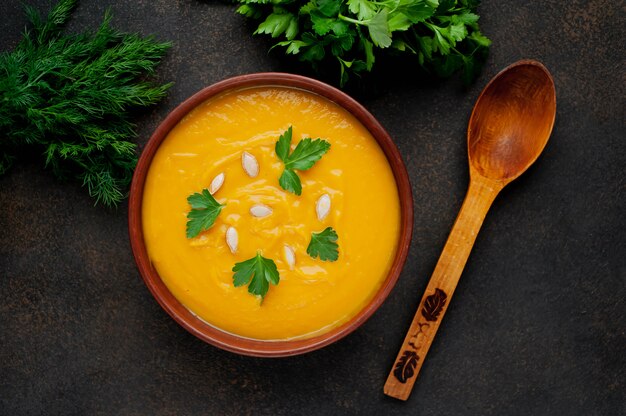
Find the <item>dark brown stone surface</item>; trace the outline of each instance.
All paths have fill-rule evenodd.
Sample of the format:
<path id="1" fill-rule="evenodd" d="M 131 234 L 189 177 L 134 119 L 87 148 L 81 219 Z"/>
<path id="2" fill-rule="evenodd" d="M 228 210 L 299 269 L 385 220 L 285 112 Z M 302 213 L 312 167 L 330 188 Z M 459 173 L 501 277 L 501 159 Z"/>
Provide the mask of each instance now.
<path id="1" fill-rule="evenodd" d="M 360 101 L 377 116 L 396 141 L 409 168 L 415 199 L 415 229 L 409 260 L 391 297 L 363 327 L 339 343 L 303 356 L 270 360 L 237 356 L 206 345 L 178 326 L 153 300 L 136 271 L 127 236 L 125 204 L 115 213 L 96 206 L 77 185 L 57 182 L 37 164 L 20 164 L 0 180 L 0 415 L 186 415 L 199 414 L 222 415 L 532 415 L 616 415 L 625 413 L 626 226 L 625 24 L 626 7 L 620 1 L 484 1 L 480 9 L 483 30 L 494 42 L 483 76 L 467 91 L 453 81 L 433 84 L 408 81 L 383 84 L 378 94 L 359 94 Z M 466 124 L 475 99 L 487 80 L 503 67 L 521 58 L 539 58 L 552 72 L 557 86 L 557 120 L 551 140 L 538 163 L 499 195 L 479 236 L 456 293 L 409 401 L 404 403 L 385 397 L 381 389 L 462 201 L 468 179 L 465 142 Z M 82 0 L 69 29 L 94 28 L 108 6 L 112 8 L 114 25 L 122 30 L 153 34 L 176 43 L 158 72 L 162 79 L 176 81 L 167 100 L 140 120 L 141 146 L 164 115 L 193 92 L 223 78 L 244 73 L 291 69 L 266 51 L 266 41 L 250 37 L 251 29 L 227 2 L 191 0 Z M 14 48 L 25 22 L 18 0 L 0 2 L 0 49 Z M 49 0 L 26 1 L 44 9 Z"/>

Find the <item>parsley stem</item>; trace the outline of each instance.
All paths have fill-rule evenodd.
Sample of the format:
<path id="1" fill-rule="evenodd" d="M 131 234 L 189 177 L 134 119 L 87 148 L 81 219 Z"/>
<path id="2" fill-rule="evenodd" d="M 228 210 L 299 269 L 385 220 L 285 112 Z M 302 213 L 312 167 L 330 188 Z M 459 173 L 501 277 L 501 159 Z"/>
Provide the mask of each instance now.
<path id="1" fill-rule="evenodd" d="M 353 23 L 359 25 L 363 25 L 367 26 L 367 24 L 369 21 L 370 20 L 364 21 L 362 21 L 347 17 L 339 13 L 338 16 L 338 18 L 347 22 Z"/>

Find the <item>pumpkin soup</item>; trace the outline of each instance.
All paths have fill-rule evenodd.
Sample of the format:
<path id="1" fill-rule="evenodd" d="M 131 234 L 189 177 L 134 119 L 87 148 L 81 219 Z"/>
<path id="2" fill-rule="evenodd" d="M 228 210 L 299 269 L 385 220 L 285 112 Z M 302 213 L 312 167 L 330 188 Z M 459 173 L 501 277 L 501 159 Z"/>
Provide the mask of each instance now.
<path id="1" fill-rule="evenodd" d="M 328 331 L 355 316 L 373 297 L 388 274 L 396 253 L 400 231 L 400 208 L 396 184 L 386 157 L 371 134 L 348 112 L 325 98 L 298 89 L 281 87 L 255 87 L 221 94 L 199 105 L 177 124 L 161 144 L 152 162 L 146 179 L 142 207 L 143 232 L 148 254 L 159 275 L 173 295 L 195 315 L 219 329 L 244 337 L 266 340 L 283 340 L 309 337 Z M 272 263 L 279 278 L 260 296 L 234 278 L 233 267 L 239 272 L 254 261 L 263 264 Z M 215 215 L 207 228 L 186 229 L 190 209 L 197 209 L 189 195 L 215 203 Z M 305 166 L 286 159 L 290 154 L 297 154 L 298 143 L 326 143 L 324 154 Z M 288 131 L 293 135 L 290 148 L 279 150 L 277 140 Z M 290 179 L 300 184 L 294 188 L 282 181 L 288 170 Z M 327 251 L 334 243 L 335 251 Z"/>

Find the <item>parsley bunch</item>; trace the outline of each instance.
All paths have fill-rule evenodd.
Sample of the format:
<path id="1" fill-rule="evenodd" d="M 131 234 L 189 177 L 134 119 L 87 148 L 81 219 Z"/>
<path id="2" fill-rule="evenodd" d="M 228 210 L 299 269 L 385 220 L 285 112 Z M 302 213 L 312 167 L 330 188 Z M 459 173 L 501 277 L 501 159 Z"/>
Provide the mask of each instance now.
<path id="1" fill-rule="evenodd" d="M 334 61 L 340 72 L 340 86 L 348 81 L 350 74 L 359 75 L 371 71 L 377 58 L 390 53 L 416 56 L 418 65 L 445 78 L 462 69 L 464 81 L 470 82 L 475 76 L 488 51 L 491 41 L 481 34 L 477 22 L 479 17 L 475 12 L 480 0 L 236 0 L 241 4 L 236 11 L 249 18 L 261 20 L 254 34 L 267 34 L 279 40 L 273 47 L 283 47 L 286 54 L 296 55 L 300 61 L 310 63 L 315 70 L 324 61 Z"/>
<path id="2" fill-rule="evenodd" d="M 31 25 L 14 51 L 0 54 L 0 174 L 5 173 L 20 154 L 42 154 L 46 164 L 57 177 L 74 179 L 83 184 L 94 199 L 110 207 L 124 199 L 137 160 L 136 145 L 128 140 L 137 136 L 129 111 L 156 103 L 165 95 L 170 84 L 159 86 L 147 81 L 146 74 L 150 76 L 170 45 L 136 35 L 122 33 L 111 28 L 109 24 L 111 16 L 108 12 L 97 31 L 71 35 L 63 34 L 62 30 L 76 5 L 76 0 L 60 0 L 43 20 L 35 9 L 26 6 L 26 12 Z"/>

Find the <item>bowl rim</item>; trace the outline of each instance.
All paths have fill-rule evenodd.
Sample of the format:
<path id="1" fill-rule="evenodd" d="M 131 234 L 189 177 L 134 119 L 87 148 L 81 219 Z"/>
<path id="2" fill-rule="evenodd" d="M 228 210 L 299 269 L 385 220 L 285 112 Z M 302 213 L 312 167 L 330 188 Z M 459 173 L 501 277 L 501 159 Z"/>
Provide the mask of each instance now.
<path id="1" fill-rule="evenodd" d="M 379 308 L 396 284 L 407 257 L 413 230 L 413 198 L 407 170 L 398 149 L 387 132 L 368 110 L 345 93 L 318 80 L 294 74 L 275 72 L 265 72 L 242 75 L 229 78 L 204 88 L 184 101 L 168 114 L 158 126 L 143 149 L 134 172 L 130 190 L 128 210 L 129 234 L 133 254 L 142 279 L 158 303 L 178 324 L 203 341 L 225 350 L 244 355 L 262 357 L 280 357 L 291 356 L 313 351 L 340 340 L 358 328 Z M 143 236 L 142 217 L 142 204 L 145 181 L 152 161 L 160 145 L 171 131 L 189 112 L 208 99 L 227 91 L 264 86 L 286 87 L 298 89 L 313 93 L 331 101 L 348 111 L 369 131 L 383 151 L 392 170 L 397 187 L 400 204 L 401 219 L 397 250 L 391 267 L 386 278 L 370 301 L 354 317 L 329 331 L 309 338 L 288 340 L 261 340 L 248 338 L 227 332 L 209 324 L 198 317 L 177 300 L 161 279 L 149 258 Z"/>

